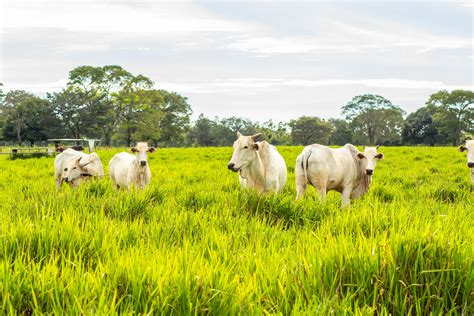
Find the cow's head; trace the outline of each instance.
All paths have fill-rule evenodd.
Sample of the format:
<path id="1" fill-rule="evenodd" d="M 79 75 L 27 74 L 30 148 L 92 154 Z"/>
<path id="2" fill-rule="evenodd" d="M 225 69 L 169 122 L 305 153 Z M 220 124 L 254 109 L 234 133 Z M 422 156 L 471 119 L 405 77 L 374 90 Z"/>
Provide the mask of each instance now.
<path id="1" fill-rule="evenodd" d="M 467 164 L 468 168 L 474 168 L 474 140 L 468 140 L 465 145 L 462 145 L 457 149 L 461 152 L 467 151 Z"/>
<path id="2" fill-rule="evenodd" d="M 153 147 L 148 147 L 147 142 L 138 142 L 136 146 L 132 148 L 131 147 L 131 151 L 135 153 L 136 157 L 136 161 L 140 167 L 144 167 L 147 166 L 147 153 L 151 153 L 155 152 L 156 149 Z"/>
<path id="3" fill-rule="evenodd" d="M 96 154 L 92 153 L 86 161 L 81 157 L 71 160 L 63 170 L 63 177 L 64 181 L 68 183 L 73 187 L 77 187 L 81 183 L 84 178 L 93 177 L 88 168 L 88 165 L 95 161 L 97 158 Z"/>
<path id="4" fill-rule="evenodd" d="M 375 146 L 377 147 L 364 147 L 364 153 L 360 153 L 356 156 L 360 159 L 365 159 L 365 171 L 368 176 L 370 176 L 373 174 L 376 164 L 377 160 L 379 160 L 383 159 L 383 154 L 378 152 L 379 145 Z"/>
<path id="5" fill-rule="evenodd" d="M 233 145 L 234 151 L 231 159 L 228 164 L 228 169 L 234 171 L 232 172 L 237 172 L 246 166 L 250 164 L 255 160 L 257 156 L 257 152 L 259 149 L 259 144 L 255 141 L 263 134 L 259 133 L 252 136 L 244 136 L 239 132 L 237 132 L 237 139 Z"/>

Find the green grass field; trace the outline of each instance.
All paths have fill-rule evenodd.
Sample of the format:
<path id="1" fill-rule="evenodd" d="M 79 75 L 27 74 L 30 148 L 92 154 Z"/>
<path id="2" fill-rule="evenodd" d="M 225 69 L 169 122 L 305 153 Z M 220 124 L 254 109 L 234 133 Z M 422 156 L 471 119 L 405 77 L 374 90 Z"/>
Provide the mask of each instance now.
<path id="1" fill-rule="evenodd" d="M 61 314 L 156 313 L 173 314 L 316 314 L 341 313 L 417 314 L 474 313 L 474 192 L 470 194 L 470 180 L 465 157 L 454 148 L 380 148 L 385 156 L 375 170 L 373 185 L 367 195 L 353 202 L 350 209 L 340 209 L 340 194 L 330 193 L 325 204 L 319 204 L 314 188 L 308 188 L 305 198 L 295 203 L 294 162 L 303 147 L 281 147 L 280 151 L 287 161 L 289 176 L 285 190 L 281 195 L 260 197 L 239 188 L 237 175 L 226 169 L 232 148 L 160 149 L 149 157 L 153 176 L 151 186 L 144 191 L 116 192 L 108 179 L 91 182 L 74 191 L 67 187 L 55 196 L 52 158 L 10 160 L 0 155 L 0 314 L 56 313 Z M 120 149 L 98 151 L 105 168 L 113 155 Z"/>

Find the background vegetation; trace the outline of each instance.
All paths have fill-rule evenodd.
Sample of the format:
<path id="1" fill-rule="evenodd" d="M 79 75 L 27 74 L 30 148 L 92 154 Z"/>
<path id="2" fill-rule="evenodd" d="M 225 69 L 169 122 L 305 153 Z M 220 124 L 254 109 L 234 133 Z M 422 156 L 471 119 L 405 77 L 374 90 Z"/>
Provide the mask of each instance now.
<path id="1" fill-rule="evenodd" d="M 0 313 L 106 314 L 112 312 L 183 314 L 236 314 L 304 312 L 309 315 L 336 313 L 448 314 L 453 313 L 473 314 L 474 274 L 473 270 L 474 202 L 465 156 L 453 148 L 416 148 L 412 147 L 380 148 L 386 157 L 377 165 L 373 185 L 368 194 L 353 203 L 350 209 L 340 210 L 340 195 L 330 192 L 327 204 L 319 205 L 314 189 L 309 189 L 306 197 L 295 203 L 294 162 L 302 147 L 278 147 L 288 164 L 289 180 L 281 195 L 260 197 L 239 188 L 237 175 L 225 169 L 233 149 L 225 148 L 160 149 L 149 157 L 153 178 L 149 188 L 141 192 L 116 192 L 108 179 L 89 183 L 74 191 L 68 188 L 54 195 L 53 157 L 11 161 L 0 155 L 0 197 L 2 204 L 0 215 Z M 118 149 L 98 151 L 105 166 Z"/>
<path id="2" fill-rule="evenodd" d="M 425 104 L 416 111 L 407 115 L 401 108 L 382 96 L 369 94 L 356 96 L 341 108 L 342 119 L 326 119 L 305 116 L 286 122 L 255 122 L 241 117 L 209 118 L 201 114 L 195 122 L 190 121 L 192 110 L 186 98 L 176 93 L 153 88 L 154 84 L 150 79 L 142 75 L 134 75 L 119 66 L 112 65 L 103 67 L 81 66 L 70 71 L 68 85 L 59 92 L 49 93 L 43 98 L 21 90 L 12 90 L 5 93 L 0 92 L 0 141 L 10 144 L 30 144 L 52 138 L 101 138 L 103 145 L 129 145 L 137 141 L 147 141 L 157 147 L 226 146 L 231 145 L 238 130 L 247 135 L 262 130 L 271 143 L 281 145 L 305 145 L 313 143 L 341 145 L 345 143 L 395 145 L 457 145 L 474 134 L 474 92 L 465 90 L 441 91 L 433 94 Z"/>

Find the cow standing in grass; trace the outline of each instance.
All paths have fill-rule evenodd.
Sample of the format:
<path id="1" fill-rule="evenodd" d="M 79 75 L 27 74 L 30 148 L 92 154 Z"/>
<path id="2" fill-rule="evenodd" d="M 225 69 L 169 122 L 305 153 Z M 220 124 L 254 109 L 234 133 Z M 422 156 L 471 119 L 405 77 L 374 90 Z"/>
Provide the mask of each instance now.
<path id="1" fill-rule="evenodd" d="M 273 192 L 278 193 L 283 189 L 286 183 L 287 173 L 286 163 L 276 148 L 265 141 L 260 142 L 256 142 L 261 133 L 256 134 L 252 136 L 244 136 L 237 131 L 237 138 L 233 146 L 234 150 L 233 155 L 228 165 L 228 169 L 239 173 L 239 179 L 242 187 L 254 188 L 258 193 L 269 192 Z"/>
<path id="2" fill-rule="evenodd" d="M 461 145 L 458 150 L 461 152 L 467 151 L 467 166 L 470 170 L 471 180 L 472 185 L 471 187 L 471 191 L 473 191 L 474 189 L 474 140 L 467 140 L 465 145 Z"/>
<path id="3" fill-rule="evenodd" d="M 147 142 L 140 142 L 134 147 L 130 149 L 135 155 L 124 152 L 119 153 L 114 156 L 109 163 L 109 172 L 112 183 L 118 188 L 126 188 L 130 191 L 131 184 L 141 189 L 149 185 L 151 178 L 151 171 L 147 159 L 147 153 L 153 153 L 156 149 L 153 147 L 148 147 Z"/>
<path id="4" fill-rule="evenodd" d="M 340 148 L 334 149 L 322 145 L 314 144 L 304 148 L 303 152 L 297 157 L 295 170 L 297 195 L 296 199 L 303 195 L 308 183 L 314 186 L 324 200 L 329 190 L 336 190 L 342 194 L 342 207 L 350 206 L 350 199 L 354 199 L 359 197 L 366 193 L 369 189 L 377 160 L 383 159 L 383 154 L 378 152 L 378 147 L 366 147 L 363 154 L 354 145 L 348 144 Z"/>
<path id="5" fill-rule="evenodd" d="M 95 153 L 87 154 L 71 149 L 67 149 L 55 157 L 54 168 L 56 183 L 56 191 L 60 189 L 63 182 L 69 183 L 74 188 L 78 187 L 83 180 L 91 179 L 93 177 L 100 177 L 104 175 L 104 170 L 99 156 Z"/>

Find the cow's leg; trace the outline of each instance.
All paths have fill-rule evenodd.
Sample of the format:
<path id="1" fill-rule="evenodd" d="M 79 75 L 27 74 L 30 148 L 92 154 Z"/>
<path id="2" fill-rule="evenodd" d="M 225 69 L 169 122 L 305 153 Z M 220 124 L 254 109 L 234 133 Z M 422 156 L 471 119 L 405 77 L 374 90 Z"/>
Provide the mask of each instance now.
<path id="1" fill-rule="evenodd" d="M 115 188 L 119 189 L 119 187 L 115 180 L 115 177 L 112 175 L 110 175 L 110 179 L 113 187 L 117 187 Z"/>
<path id="2" fill-rule="evenodd" d="M 299 156 L 296 163 L 295 169 L 296 189 L 296 200 L 303 196 L 305 191 L 307 187 L 307 179 L 303 168 L 301 164 L 302 158 Z"/>
<path id="3" fill-rule="evenodd" d="M 314 180 L 315 187 L 318 192 L 322 202 L 325 202 L 326 198 L 327 188 L 327 178 L 320 178 L 318 179 L 314 179 L 313 182 Z"/>
<path id="4" fill-rule="evenodd" d="M 474 191 L 474 172 L 471 172 L 471 192 Z"/>
<path id="5" fill-rule="evenodd" d="M 341 194 L 341 205 L 343 208 L 351 206 L 350 205 L 350 197 L 352 192 L 352 188 L 351 186 L 349 187 L 344 187 L 344 188 Z"/>
<path id="6" fill-rule="evenodd" d="M 62 175 L 58 175 L 60 176 L 56 176 L 55 185 L 56 183 L 56 192 L 59 192 L 63 181 Z"/>

